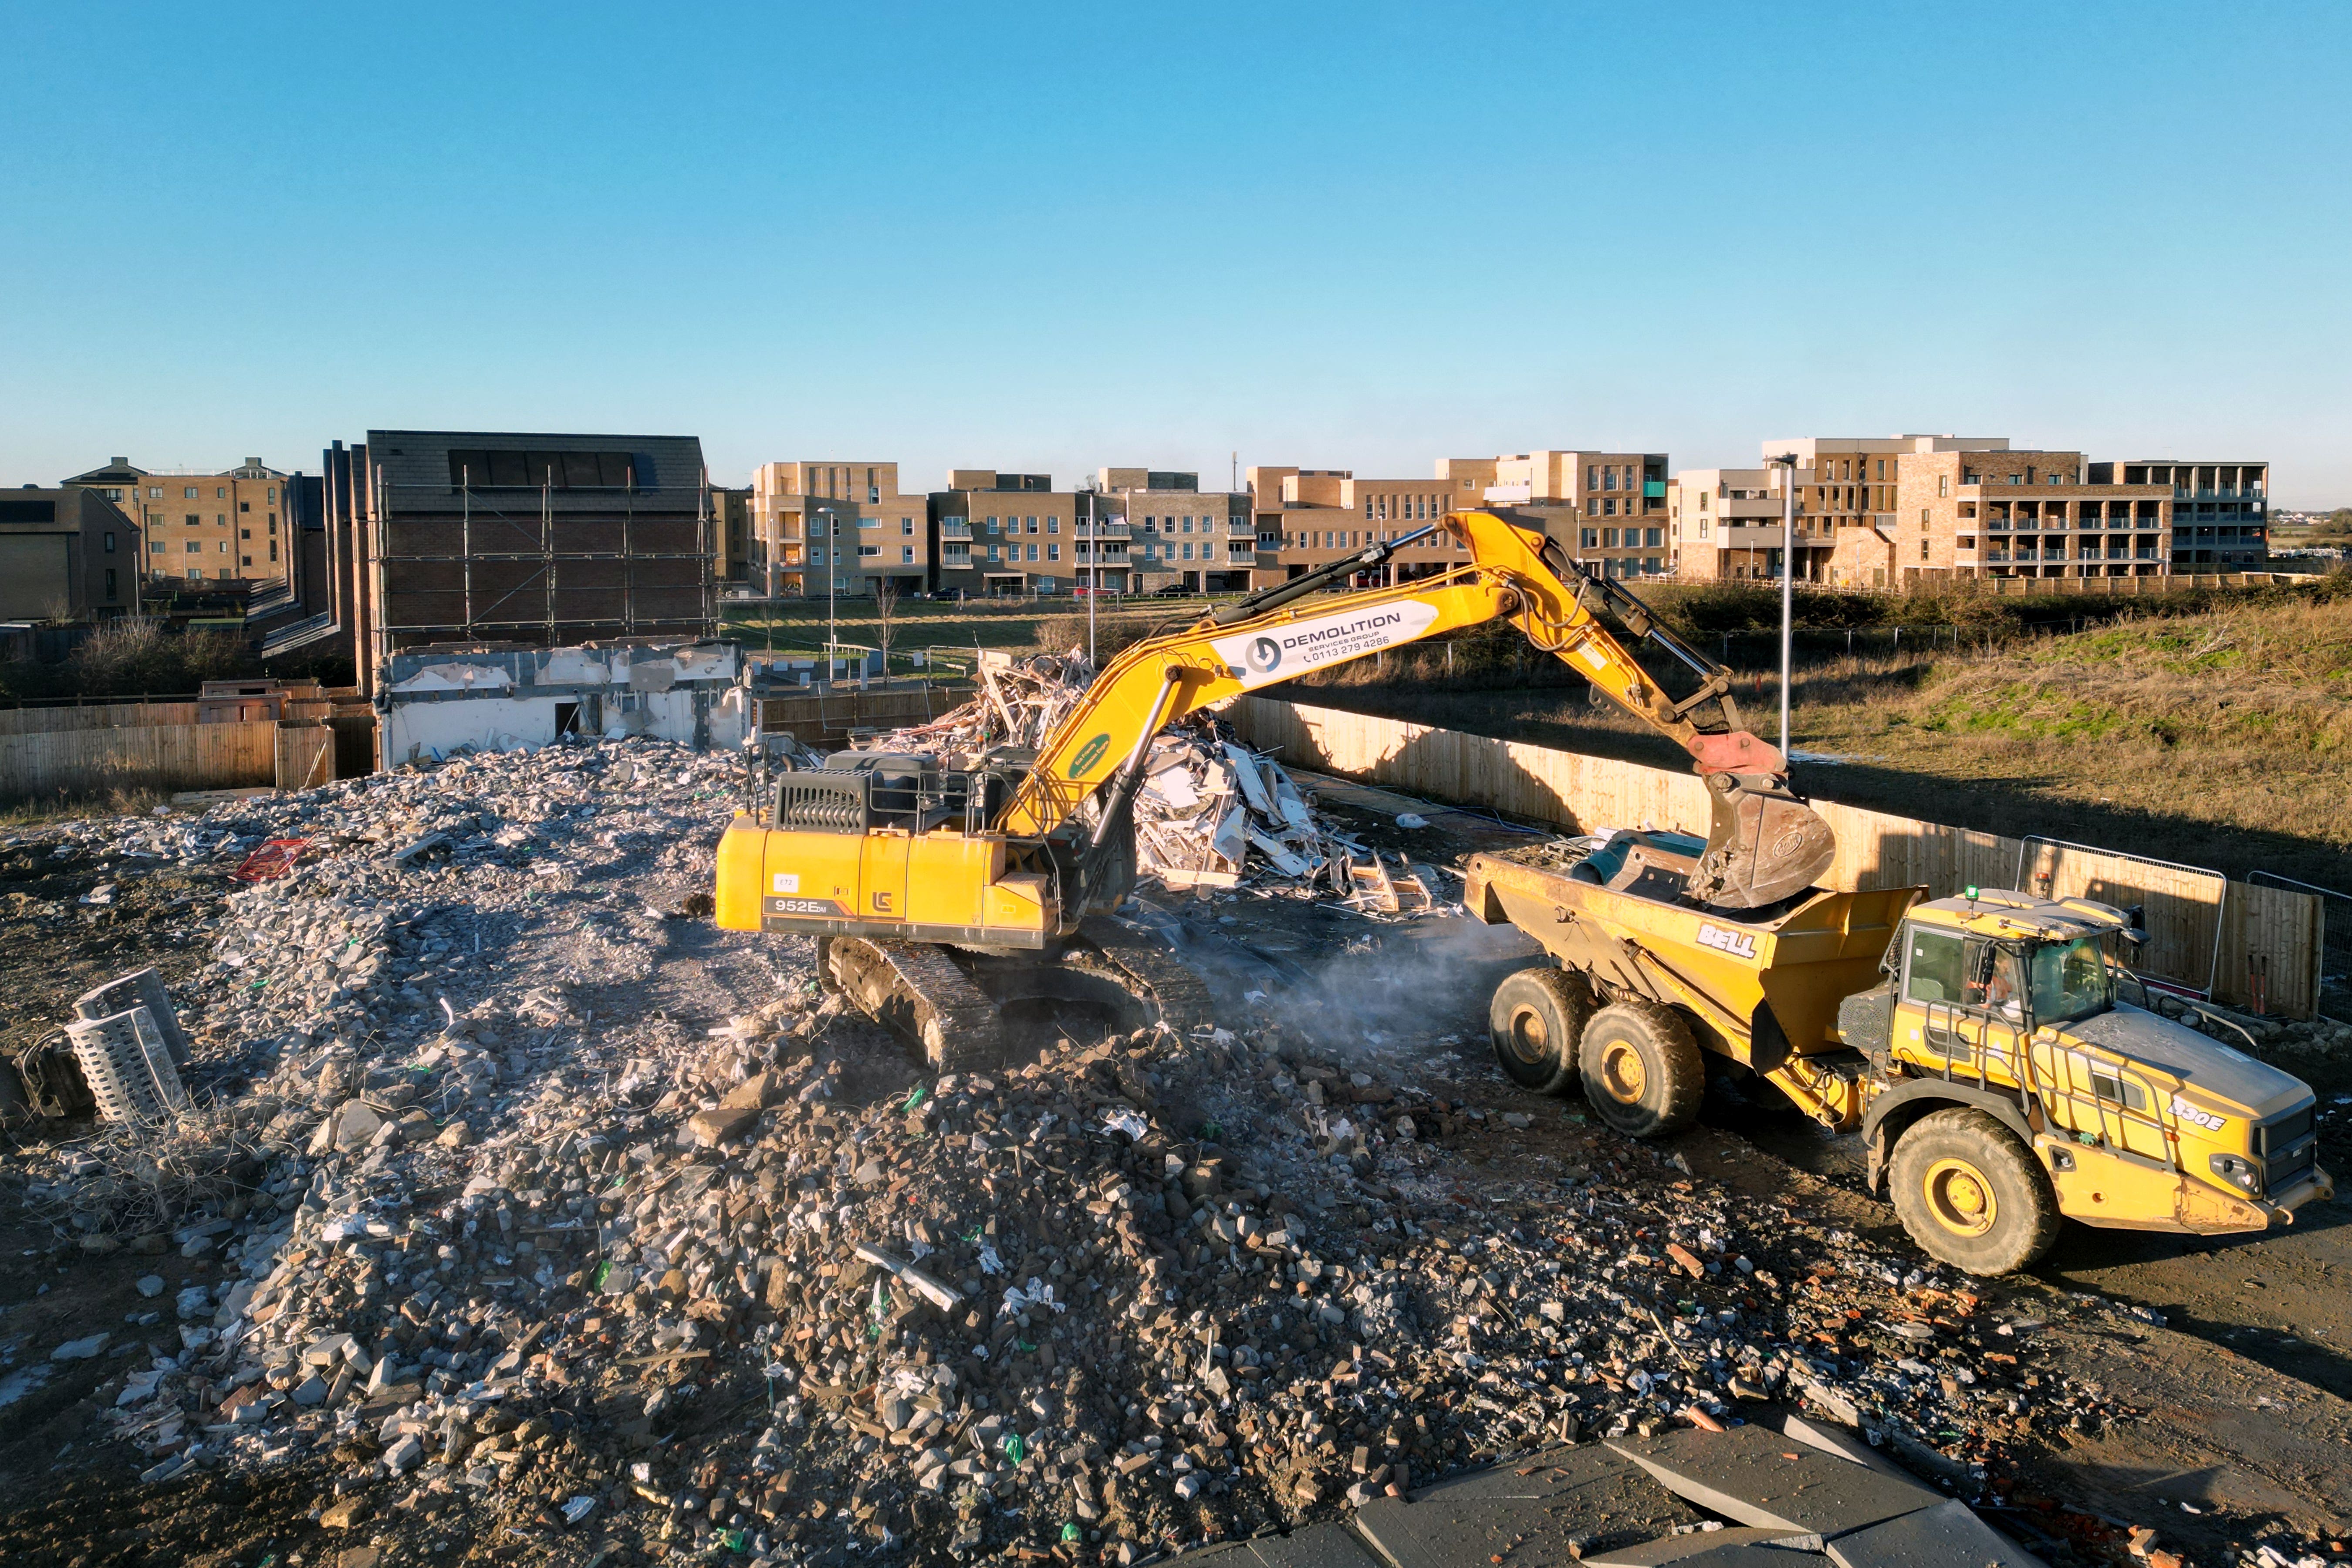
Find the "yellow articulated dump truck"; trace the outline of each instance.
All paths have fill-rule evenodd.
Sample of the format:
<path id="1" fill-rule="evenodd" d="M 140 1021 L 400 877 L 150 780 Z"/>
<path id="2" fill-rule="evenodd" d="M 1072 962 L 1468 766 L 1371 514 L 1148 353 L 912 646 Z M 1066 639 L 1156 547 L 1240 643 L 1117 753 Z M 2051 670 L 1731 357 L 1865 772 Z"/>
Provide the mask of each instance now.
<path id="1" fill-rule="evenodd" d="M 1683 893 L 1702 841 L 1673 833 L 1622 831 L 1472 859 L 1465 903 L 1477 919 L 1517 926 L 1543 943 L 1559 964 L 1514 973 L 1496 992 L 1489 1017 L 1497 1060 L 1516 1082 L 1543 1092 L 1580 1087 L 1603 1121 L 1634 1137 L 1672 1134 L 1696 1120 L 1711 1056 L 1770 1083 L 1826 1126 L 1864 1135 L 1869 1186 L 1888 1195 L 1912 1237 L 1934 1258 L 1978 1275 L 2026 1268 L 2052 1247 L 2062 1215 L 2100 1226 L 2220 1236 L 2289 1224 L 2302 1205 L 2334 1196 L 2331 1177 L 2316 1164 L 2316 1097 L 2302 1080 L 2124 998 L 2141 990 L 2119 951 L 2138 937 L 2126 913 L 2103 903 L 1987 889 L 1927 901 L 1924 889 L 1801 892 L 1771 906 L 1739 911 L 1695 905 Z"/>

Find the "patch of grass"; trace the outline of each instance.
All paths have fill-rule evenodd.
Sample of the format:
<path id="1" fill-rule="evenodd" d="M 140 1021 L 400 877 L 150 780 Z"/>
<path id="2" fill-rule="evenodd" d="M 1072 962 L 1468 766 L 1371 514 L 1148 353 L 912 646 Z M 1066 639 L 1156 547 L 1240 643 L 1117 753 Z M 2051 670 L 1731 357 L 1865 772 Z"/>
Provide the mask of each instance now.
<path id="1" fill-rule="evenodd" d="M 1913 658 L 1800 658 L 1792 697 L 1792 746 L 1845 759 L 1842 764 L 1798 763 L 1799 785 L 1824 798 L 2012 837 L 2039 833 L 2245 873 L 2258 868 L 2352 892 L 2352 598 L 2282 596 L 2263 605 L 2240 604 Z M 1573 694 L 1492 679 L 1483 688 L 1394 679 L 1300 689 L 1298 700 L 1670 766 L 1686 765 L 1678 749 L 1625 713 Z M 1751 668 L 1739 673 L 1736 694 L 1748 726 L 1772 740 L 1776 682 Z"/>

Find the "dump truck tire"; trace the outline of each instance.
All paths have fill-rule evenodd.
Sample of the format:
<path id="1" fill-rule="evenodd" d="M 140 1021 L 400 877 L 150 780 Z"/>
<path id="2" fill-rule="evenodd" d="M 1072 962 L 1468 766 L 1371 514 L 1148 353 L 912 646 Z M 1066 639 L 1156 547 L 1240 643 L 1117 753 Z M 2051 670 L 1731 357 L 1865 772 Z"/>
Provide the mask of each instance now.
<path id="1" fill-rule="evenodd" d="M 1580 976 L 1544 967 L 1514 972 L 1500 984 L 1490 1004 L 1490 1036 L 1497 1063 L 1514 1084 L 1539 1093 L 1559 1094 L 1576 1080 L 1577 1043 L 1595 1008 L 1591 994 Z"/>
<path id="2" fill-rule="evenodd" d="M 1612 1004 L 1594 1012 L 1582 1033 L 1576 1061 L 1587 1098 L 1602 1121 L 1620 1132 L 1635 1137 L 1664 1137 L 1685 1129 L 1696 1120 L 1706 1089 L 1704 1058 L 1685 1022 L 1669 1008 L 1641 999 Z"/>
<path id="3" fill-rule="evenodd" d="M 1931 1112 L 1903 1131 L 1895 1147 L 1888 1177 L 1894 1206 L 1913 1240 L 1934 1258 L 1978 1276 L 2003 1276 L 2028 1268 L 2050 1251 L 2062 1218 L 2050 1185 L 2029 1149 L 2009 1130 L 1983 1110 L 1956 1107 Z"/>

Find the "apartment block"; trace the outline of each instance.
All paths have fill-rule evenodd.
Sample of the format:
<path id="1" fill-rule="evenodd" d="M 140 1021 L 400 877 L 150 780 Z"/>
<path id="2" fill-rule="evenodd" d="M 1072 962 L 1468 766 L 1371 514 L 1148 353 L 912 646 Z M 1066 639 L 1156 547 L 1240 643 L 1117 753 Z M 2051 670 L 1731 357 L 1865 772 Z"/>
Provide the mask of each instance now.
<path id="1" fill-rule="evenodd" d="M 1704 580 L 1778 578 L 1783 549 L 1783 509 L 1780 470 L 1762 468 L 1692 468 L 1677 473 L 1668 484 L 1667 506 L 1677 576 Z M 1821 569 L 1822 562 L 1801 563 L 1811 573 Z"/>
<path id="2" fill-rule="evenodd" d="M 940 591 L 982 596 L 1066 591 L 1078 584 L 1079 520 L 1087 519 L 1087 541 L 1108 555 L 1108 535 L 1103 525 L 1109 509 L 1092 491 L 1055 491 L 1050 475 L 974 469 L 951 469 L 946 489 L 931 492 L 928 501 L 938 552 L 933 585 Z"/>
<path id="3" fill-rule="evenodd" d="M 920 592 L 929 584 L 931 564 L 929 499 L 900 491 L 897 462 L 782 461 L 761 464 L 755 471 L 751 493 L 745 579 L 767 596 L 872 595 L 886 581 L 901 592 Z"/>
<path id="4" fill-rule="evenodd" d="M 2089 464 L 2087 477 L 2095 483 L 2168 485 L 2172 500 L 2172 533 L 2169 549 L 2172 569 L 2176 574 L 2261 571 L 2268 568 L 2270 516 L 2267 508 L 2267 464 L 2256 462 L 2183 462 L 2166 458 Z"/>
<path id="5" fill-rule="evenodd" d="M 1253 582 L 1262 586 L 1297 577 L 1376 542 L 1394 541 L 1438 521 L 1449 510 L 1479 504 L 1474 497 L 1460 495 L 1458 482 L 1444 478 L 1423 479 L 1360 479 L 1348 470 L 1318 470 L 1279 466 L 1255 466 L 1246 470 L 1255 532 L 1256 569 Z M 1380 575 L 1382 582 L 1410 581 L 1465 563 L 1466 557 L 1447 537 L 1438 535 L 1398 552 Z M 1372 585 L 1370 577 L 1359 574 L 1358 585 Z"/>
<path id="6" fill-rule="evenodd" d="M 1896 496 L 1897 528 L 1885 542 L 1883 580 L 1873 563 L 1873 582 L 1894 585 L 1915 576 L 2084 578 L 2166 575 L 2171 571 L 2174 502 L 2171 485 L 2096 483 L 2078 450 L 2002 450 L 1924 452 L 1904 458 Z"/>
<path id="7" fill-rule="evenodd" d="M 1268 583 L 1294 577 L 1374 542 L 1396 540 L 1456 510 L 1492 510 L 1549 534 L 1570 554 L 1616 578 L 1664 574 L 1673 567 L 1665 492 L 1667 459 L 1664 454 L 1547 450 L 1489 458 L 1438 459 L 1431 479 L 1357 479 L 1351 472 L 1263 466 L 1249 469 L 1259 543 L 1259 577 Z M 1443 536 L 1402 550 L 1383 574 L 1389 581 L 1409 581 L 1464 563 L 1462 552 Z"/>
<path id="8" fill-rule="evenodd" d="M 139 606 L 139 531 L 129 516 L 96 487 L 26 487 L 0 492 L 0 619 L 81 619 L 135 611 Z"/>
<path id="9" fill-rule="evenodd" d="M 62 489 L 92 490 L 140 523 L 145 545 L 144 570 L 149 576 L 262 583 L 291 581 L 292 570 L 285 498 L 286 476 L 251 457 L 229 471 L 163 472 L 146 471 L 116 456 L 104 466 L 62 480 Z"/>
<path id="10" fill-rule="evenodd" d="M 1131 592 L 1171 590 L 1197 593 L 1244 592 L 1256 583 L 1260 544 L 1249 491 L 1202 491 L 1197 472 L 1118 468 L 1098 468 L 1094 488 L 1109 501 L 1116 521 L 1107 526 L 1116 531 L 1099 542 L 1107 587 L 1117 587 L 1118 564 L 1124 562 Z"/>

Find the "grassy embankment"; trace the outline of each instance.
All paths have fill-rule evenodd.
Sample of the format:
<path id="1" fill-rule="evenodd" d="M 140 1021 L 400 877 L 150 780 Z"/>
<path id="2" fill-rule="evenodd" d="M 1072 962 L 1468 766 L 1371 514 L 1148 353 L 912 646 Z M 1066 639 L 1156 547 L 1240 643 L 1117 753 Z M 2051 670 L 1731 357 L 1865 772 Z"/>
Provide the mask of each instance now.
<path id="1" fill-rule="evenodd" d="M 1792 691 L 1792 746 L 1842 761 L 1798 763 L 1801 786 L 1825 798 L 2014 837 L 2034 832 L 2219 868 L 2241 877 L 2256 867 L 2352 892 L 2352 595 L 2335 581 L 2236 599 L 2209 595 L 2143 602 L 2130 617 L 2040 633 L 2021 619 L 1998 625 L 1962 604 L 1941 646 L 1916 629 L 1899 657 L 1883 628 L 1864 639 L 1869 650 L 1846 657 L 1835 634 L 1804 639 Z M 1428 661 L 1411 677 L 1359 668 L 1299 690 L 1301 700 L 1675 766 L 1676 750 L 1612 707 L 1593 707 L 1580 681 L 1566 688 L 1527 685 L 1551 677 L 1496 651 L 1501 667 L 1476 672 L 1464 657 L 1453 679 Z M 1777 657 L 1771 637 L 1733 637 L 1734 664 L 1749 727 L 1771 735 L 1775 687 L 1759 668 Z M 1659 606 L 1694 637 L 1717 631 L 1668 599 Z M 2088 614 L 2099 606 L 2066 600 L 2053 608 Z"/>

